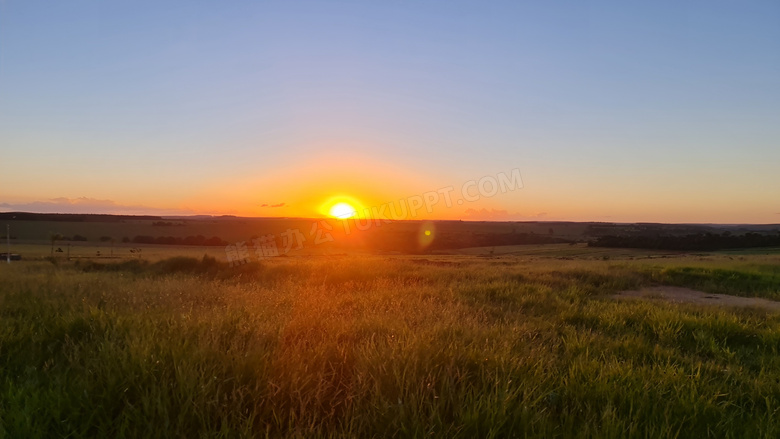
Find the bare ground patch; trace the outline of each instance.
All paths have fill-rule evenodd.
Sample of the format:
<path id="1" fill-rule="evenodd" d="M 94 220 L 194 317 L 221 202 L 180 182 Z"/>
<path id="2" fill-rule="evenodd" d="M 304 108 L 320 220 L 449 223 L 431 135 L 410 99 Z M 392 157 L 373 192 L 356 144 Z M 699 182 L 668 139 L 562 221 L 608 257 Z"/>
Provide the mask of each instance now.
<path id="1" fill-rule="evenodd" d="M 623 291 L 612 296 L 613 298 L 621 300 L 630 299 L 650 299 L 663 300 L 675 303 L 688 303 L 737 307 L 753 307 L 771 310 L 780 310 L 780 302 L 761 298 L 744 297 L 721 294 L 714 294 L 682 287 L 668 286 L 655 286 L 653 287 L 646 287 L 639 290 Z"/>

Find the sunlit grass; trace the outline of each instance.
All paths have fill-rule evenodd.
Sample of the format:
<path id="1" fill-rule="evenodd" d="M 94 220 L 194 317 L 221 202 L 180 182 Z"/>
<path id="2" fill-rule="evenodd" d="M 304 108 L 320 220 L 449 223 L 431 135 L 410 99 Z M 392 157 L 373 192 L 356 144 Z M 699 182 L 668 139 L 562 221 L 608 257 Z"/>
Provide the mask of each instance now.
<path id="1" fill-rule="evenodd" d="M 780 289 L 776 258 L 757 256 L 741 260 L 591 261 L 454 258 L 288 258 L 231 268 L 212 259 L 171 259 L 158 262 L 128 261 L 119 264 L 26 262 L 3 267 L 0 300 L 0 430 L 7 437 L 110 436 L 322 436 L 551 437 L 705 437 L 709 436 L 776 437 L 780 433 L 775 412 L 780 405 L 780 316 L 757 310 L 738 310 L 607 299 L 613 292 L 659 282 L 774 298 Z"/>

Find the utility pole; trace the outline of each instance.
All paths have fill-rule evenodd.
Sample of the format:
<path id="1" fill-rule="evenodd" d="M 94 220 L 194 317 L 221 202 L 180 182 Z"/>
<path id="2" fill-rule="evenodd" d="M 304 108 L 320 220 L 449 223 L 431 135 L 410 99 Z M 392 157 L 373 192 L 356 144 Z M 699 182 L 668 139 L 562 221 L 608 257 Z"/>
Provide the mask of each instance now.
<path id="1" fill-rule="evenodd" d="M 10 264 L 11 260 L 11 256 L 10 237 L 10 224 L 7 224 L 7 263 Z"/>

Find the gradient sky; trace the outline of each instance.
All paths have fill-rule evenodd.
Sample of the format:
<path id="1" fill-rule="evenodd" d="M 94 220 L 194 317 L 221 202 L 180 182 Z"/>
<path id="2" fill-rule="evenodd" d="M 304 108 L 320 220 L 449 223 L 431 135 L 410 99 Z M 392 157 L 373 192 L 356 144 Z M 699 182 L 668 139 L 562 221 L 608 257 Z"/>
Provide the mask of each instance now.
<path id="1" fill-rule="evenodd" d="M 368 207 L 516 169 L 522 171 L 523 189 L 432 212 L 435 218 L 754 223 L 780 223 L 780 1 L 616 2 L 337 1 L 247 2 L 129 2 L 4 0 L 0 4 L 0 210 L 232 214 L 266 216 L 312 216 L 330 196 L 348 195 Z"/>

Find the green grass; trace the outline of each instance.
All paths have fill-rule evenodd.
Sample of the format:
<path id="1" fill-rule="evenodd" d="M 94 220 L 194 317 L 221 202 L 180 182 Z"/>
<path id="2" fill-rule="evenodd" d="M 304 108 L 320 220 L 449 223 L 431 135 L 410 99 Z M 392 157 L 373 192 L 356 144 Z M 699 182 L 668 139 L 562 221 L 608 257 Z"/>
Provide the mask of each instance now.
<path id="1" fill-rule="evenodd" d="M 780 315 L 761 311 L 611 300 L 606 296 L 620 290 L 661 283 L 777 299 L 780 284 L 777 256 L 758 256 L 732 260 L 724 256 L 618 261 L 464 257 L 396 258 L 360 257 L 285 258 L 232 268 L 212 258 L 121 262 L 115 265 L 97 262 L 24 262 L 0 267 L 0 436 L 11 437 L 258 437 L 778 437 L 780 397 Z"/>

